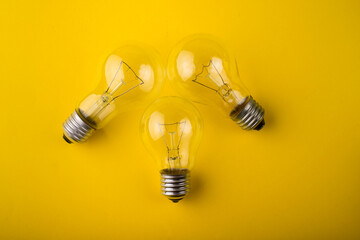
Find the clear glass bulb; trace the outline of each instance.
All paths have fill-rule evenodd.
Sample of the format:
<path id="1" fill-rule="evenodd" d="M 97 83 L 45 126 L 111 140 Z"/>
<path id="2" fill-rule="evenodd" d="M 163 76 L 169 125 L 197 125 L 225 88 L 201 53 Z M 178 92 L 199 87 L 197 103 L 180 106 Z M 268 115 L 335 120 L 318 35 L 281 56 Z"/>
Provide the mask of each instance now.
<path id="1" fill-rule="evenodd" d="M 186 196 L 189 190 L 190 172 L 192 168 L 202 135 L 202 120 L 198 111 L 192 103 L 184 99 L 177 97 L 164 97 L 157 100 L 147 108 L 142 118 L 140 130 L 142 139 L 147 149 L 155 159 L 160 170 L 161 178 L 162 194 L 166 196 L 174 202 L 177 202 Z"/>
<path id="2" fill-rule="evenodd" d="M 103 73 L 102 78 L 97 88 L 83 99 L 77 106 L 74 112 L 63 124 L 64 138 L 68 143 L 79 142 L 84 142 L 93 134 L 95 130 L 103 128 L 116 113 L 130 110 L 140 103 L 152 101 L 158 95 L 162 85 L 164 73 L 160 58 L 154 50 L 150 48 L 133 45 L 126 45 L 112 52 L 107 58 L 103 67 Z"/>
<path id="3" fill-rule="evenodd" d="M 172 84 L 179 92 L 194 101 L 199 102 L 220 108 L 228 116 L 244 129 L 249 130 L 253 129 L 259 130 L 265 125 L 264 116 L 264 110 L 251 96 L 249 92 L 240 81 L 236 61 L 234 57 L 221 45 L 212 37 L 202 35 L 194 35 L 183 40 L 174 48 L 169 57 L 168 64 L 168 74 Z"/>

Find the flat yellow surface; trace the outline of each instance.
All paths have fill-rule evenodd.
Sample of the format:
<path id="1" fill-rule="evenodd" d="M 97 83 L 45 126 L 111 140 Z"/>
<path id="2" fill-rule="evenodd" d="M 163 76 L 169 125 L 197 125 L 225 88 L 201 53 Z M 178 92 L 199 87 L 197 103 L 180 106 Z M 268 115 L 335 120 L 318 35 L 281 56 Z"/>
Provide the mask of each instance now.
<path id="1" fill-rule="evenodd" d="M 66 1 L 5 1 L 0 8 L 0 63 L 1 99 L 0 130 L 0 239 L 202 239 L 360 239 L 360 234 L 360 35 L 360 1 L 197 1 L 193 0 L 171 1 L 72 1 Z M 245 132 L 224 116 L 220 116 L 207 107 L 198 106 L 205 123 L 204 136 L 193 172 L 192 193 L 176 205 L 160 194 L 159 175 L 155 164 L 143 146 L 139 137 L 139 121 L 144 109 L 136 110 L 118 116 L 86 144 L 68 145 L 62 138 L 62 123 L 74 109 L 76 102 L 93 88 L 99 79 L 102 64 L 107 54 L 122 43 L 134 40 L 144 42 L 157 48 L 165 62 L 172 47 L 182 38 L 192 33 L 210 33 L 227 42 L 236 54 L 242 78 L 254 97 L 266 110 L 266 125 L 261 132 Z M 162 95 L 176 95 L 167 82 Z"/>

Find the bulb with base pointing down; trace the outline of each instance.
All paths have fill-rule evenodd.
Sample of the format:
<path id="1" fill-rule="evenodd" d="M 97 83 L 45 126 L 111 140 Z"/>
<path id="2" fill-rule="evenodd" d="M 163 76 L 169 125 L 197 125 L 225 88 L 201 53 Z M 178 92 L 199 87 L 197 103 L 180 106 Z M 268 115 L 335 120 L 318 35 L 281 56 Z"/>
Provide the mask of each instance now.
<path id="1" fill-rule="evenodd" d="M 105 126 L 116 113 L 128 111 L 142 103 L 146 103 L 153 100 L 160 91 L 164 74 L 160 58 L 153 49 L 141 47 L 134 45 L 127 45 L 118 49 L 109 55 L 104 64 L 102 78 L 97 88 L 80 102 L 71 116 L 63 123 L 63 137 L 67 143 L 79 143 L 87 141 L 90 136 L 97 130 Z"/>
<path id="2" fill-rule="evenodd" d="M 172 84 L 179 92 L 195 102 L 199 102 L 216 107 L 221 110 L 234 121 L 245 130 L 259 130 L 265 125 L 264 116 L 264 110 L 252 97 L 248 91 L 241 82 L 239 76 L 235 58 L 228 52 L 215 40 L 211 37 L 202 35 L 196 35 L 187 38 L 179 43 L 170 54 L 168 62 L 168 74 Z"/>
<path id="3" fill-rule="evenodd" d="M 188 194 L 190 187 L 190 172 L 193 166 L 196 154 L 202 135 L 202 120 L 198 111 L 190 101 L 177 97 L 164 97 L 157 100 L 149 106 L 142 117 L 140 130 L 142 139 L 147 149 L 155 159 L 159 167 L 161 178 L 161 186 L 162 194 L 175 203 L 181 200 Z"/>

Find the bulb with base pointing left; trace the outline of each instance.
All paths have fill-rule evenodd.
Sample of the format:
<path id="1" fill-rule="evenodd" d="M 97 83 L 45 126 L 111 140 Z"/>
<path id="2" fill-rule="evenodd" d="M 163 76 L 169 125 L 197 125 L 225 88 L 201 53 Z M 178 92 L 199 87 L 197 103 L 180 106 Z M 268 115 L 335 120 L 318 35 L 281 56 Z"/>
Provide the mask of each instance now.
<path id="1" fill-rule="evenodd" d="M 188 193 L 190 189 L 190 174 L 196 155 L 197 150 L 202 136 L 202 120 L 198 111 L 190 101 L 177 97 L 163 97 L 151 104 L 145 112 L 142 118 L 140 131 L 142 139 L 145 145 L 158 164 L 161 177 L 161 184 L 162 194 L 172 201 L 177 202 L 185 197 Z"/>
<path id="2" fill-rule="evenodd" d="M 148 102 L 154 99 L 160 91 L 163 79 L 164 73 L 160 58 L 154 50 L 150 48 L 133 45 L 126 45 L 111 53 L 107 58 L 104 65 L 102 78 L 97 88 L 80 102 L 71 116 L 63 123 L 63 138 L 69 143 L 79 143 L 84 142 L 97 130 L 105 126 L 108 121 L 117 113 L 127 111 L 144 102 Z"/>

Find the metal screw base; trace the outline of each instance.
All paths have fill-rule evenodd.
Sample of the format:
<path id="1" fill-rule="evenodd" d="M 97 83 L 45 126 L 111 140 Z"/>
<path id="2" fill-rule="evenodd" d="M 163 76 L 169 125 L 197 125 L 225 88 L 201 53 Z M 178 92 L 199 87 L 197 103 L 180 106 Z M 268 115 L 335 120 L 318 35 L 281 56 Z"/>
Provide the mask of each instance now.
<path id="1" fill-rule="evenodd" d="M 230 115 L 233 121 L 235 121 L 242 129 L 247 130 L 260 130 L 265 125 L 264 116 L 264 110 L 250 95 L 245 102 L 245 103 L 239 105 L 234 109 Z"/>
<path id="2" fill-rule="evenodd" d="M 72 143 L 76 142 L 81 143 L 87 141 L 87 140 L 95 131 L 95 129 L 85 122 L 79 115 L 81 113 L 79 113 L 75 110 L 72 114 L 63 124 L 63 137 L 65 141 L 71 144 Z"/>
<path id="3" fill-rule="evenodd" d="M 175 203 L 176 203 L 185 197 L 188 193 L 190 189 L 190 171 L 187 169 L 164 169 L 160 171 L 161 177 L 161 186 L 162 194 Z"/>

